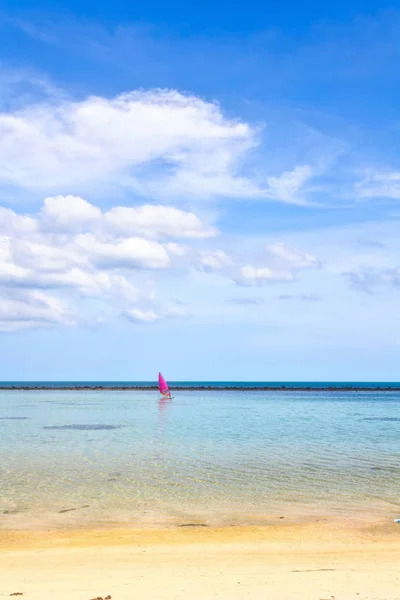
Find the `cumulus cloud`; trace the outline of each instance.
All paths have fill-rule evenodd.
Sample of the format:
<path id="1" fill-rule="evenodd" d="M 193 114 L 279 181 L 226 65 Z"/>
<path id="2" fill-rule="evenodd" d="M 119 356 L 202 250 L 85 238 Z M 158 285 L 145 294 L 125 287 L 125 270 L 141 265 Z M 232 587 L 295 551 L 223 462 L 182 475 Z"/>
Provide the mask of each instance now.
<path id="1" fill-rule="evenodd" d="M 162 206 L 114 207 L 104 212 L 83 198 L 75 196 L 55 196 L 46 198 L 39 211 L 32 215 L 21 215 L 9 209 L 1 209 L 0 258 L 0 300 L 3 304 L 3 322 L 9 317 L 9 328 L 18 328 L 23 320 L 25 326 L 73 324 L 84 317 L 87 308 L 91 320 L 113 318 L 122 315 L 132 323 L 150 323 L 169 318 L 184 318 L 189 312 L 176 302 L 158 300 L 153 277 L 172 269 L 184 276 L 195 271 L 216 273 L 243 286 L 258 286 L 270 283 L 293 281 L 300 270 L 319 267 L 317 259 L 304 251 L 278 243 L 270 244 L 263 251 L 260 264 L 246 264 L 234 248 L 229 251 L 208 247 L 207 238 L 217 232 L 214 227 L 205 226 L 193 213 Z M 56 310 L 55 300 L 59 307 L 74 306 L 74 319 L 66 309 Z M 168 216 L 163 226 L 161 216 Z M 175 241 L 182 236 L 186 242 Z M 30 302 L 33 307 L 31 313 L 28 309 Z"/>
<path id="2" fill-rule="evenodd" d="M 76 184 L 84 185 L 90 181 L 115 181 L 122 177 L 126 186 L 134 188 L 145 195 L 158 194 L 165 183 L 164 193 L 168 194 L 171 187 L 184 193 L 194 193 L 190 179 L 197 178 L 205 194 L 217 191 L 219 181 L 224 177 L 233 192 L 235 185 L 235 164 L 254 143 L 254 133 L 248 124 L 225 118 L 217 105 L 173 91 L 153 90 L 148 92 L 137 91 L 111 99 L 91 97 L 79 102 L 65 101 L 58 105 L 44 103 L 28 107 L 13 114 L 3 113 L 0 117 L 0 178 L 3 182 L 24 187 L 58 189 Z M 159 180 L 152 179 L 144 171 L 157 161 L 166 161 L 156 172 Z"/>
<path id="3" fill-rule="evenodd" d="M 9 208 L 0 207 L 0 235 L 5 234 L 30 234 L 38 230 L 38 224 L 34 219 L 27 216 L 17 214 Z"/>
<path id="4" fill-rule="evenodd" d="M 104 234 L 111 234 L 124 237 L 138 235 L 149 238 L 165 239 L 170 237 L 181 238 L 207 238 L 217 235 L 218 231 L 215 227 L 204 225 L 194 213 L 162 205 L 145 205 L 134 207 L 116 206 L 104 212 L 81 197 L 69 195 L 65 196 L 46 197 L 39 216 L 39 225 L 42 230 L 47 231 L 77 233 L 89 229 Z"/>
<path id="5" fill-rule="evenodd" d="M 104 212 L 81 197 L 73 196 L 47 197 L 37 215 L 21 215 L 9 209 L 0 208 L 0 300 L 3 326 L 8 321 L 7 329 L 47 324 L 71 324 L 75 322 L 66 311 L 57 308 L 77 300 L 78 304 L 86 298 L 106 306 L 105 310 L 116 315 L 125 311 L 126 317 L 135 322 L 149 322 L 163 318 L 183 316 L 183 311 L 174 306 L 157 308 L 154 284 L 139 277 L 140 273 L 169 269 L 175 259 L 187 257 L 187 265 L 200 252 L 173 241 L 158 241 L 158 237 L 205 238 L 216 233 L 215 228 L 206 228 L 195 214 L 163 206 L 114 207 Z M 58 293 L 58 298 L 48 295 L 49 290 Z"/>
<path id="6" fill-rule="evenodd" d="M 163 269 L 170 266 L 170 259 L 168 254 L 164 247 L 159 243 L 141 238 L 131 237 L 120 240 L 113 239 L 109 241 L 100 240 L 90 233 L 81 234 L 74 239 L 74 243 L 88 258 L 93 265 L 97 267 L 108 268 L 117 268 L 119 267 L 131 269 L 139 268 L 152 269 Z"/>
<path id="7" fill-rule="evenodd" d="M 9 209 L 0 208 L 0 231 L 3 236 L 0 240 L 0 262 L 3 258 L 3 270 L 22 282 L 31 278 L 30 269 L 39 268 L 49 281 L 55 279 L 55 273 L 63 271 L 63 277 L 68 272 L 76 278 L 83 278 L 82 271 L 89 271 L 91 267 L 162 269 L 170 266 L 170 254 L 182 256 L 188 251 L 186 247 L 175 242 L 161 243 L 154 238 L 165 237 L 205 238 L 216 233 L 216 229 L 204 227 L 195 214 L 163 206 L 142 206 L 135 208 L 115 207 L 105 213 L 79 196 L 58 196 L 45 199 L 43 207 L 35 217 L 18 214 Z"/>
<path id="8" fill-rule="evenodd" d="M 158 205 L 145 205 L 136 208 L 126 207 L 116 207 L 105 213 L 105 222 L 108 227 L 121 234 L 136 233 L 149 237 L 165 238 L 166 237 L 189 238 L 207 238 L 216 235 L 219 231 L 214 227 L 206 227 L 195 214 L 190 212 L 186 212 L 173 207 Z"/>
<path id="9" fill-rule="evenodd" d="M 205 226 L 194 213 L 185 211 L 169 206 L 147 204 L 135 207 L 121 206 L 116 206 L 105 212 L 79 196 L 57 196 L 45 198 L 42 210 L 40 212 L 40 228 L 45 231 L 62 231 L 70 233 L 78 233 L 89 229 L 106 234 L 112 234 L 126 237 L 134 235 L 140 235 L 144 237 L 161 239 L 170 237 L 183 238 L 207 238 L 218 234 L 216 227 Z"/>
<path id="10" fill-rule="evenodd" d="M 90 296 L 101 296 L 118 291 L 123 293 L 131 298 L 135 296 L 134 289 L 122 274 L 98 270 L 90 262 L 88 254 L 84 252 L 79 253 L 79 246 L 69 241 L 62 240 L 52 237 L 41 238 L 40 243 L 31 242 L 18 239 L 18 237 L 1 237 L 0 242 L 0 286 L 6 288 L 35 289 L 39 290 L 54 289 L 66 289 L 75 290 L 82 294 Z M 79 262 L 81 266 L 76 266 Z"/>
<path id="11" fill-rule="evenodd" d="M 308 165 L 295 166 L 293 170 L 273 176 L 267 173 L 256 176 L 255 171 L 247 168 L 252 153 L 260 144 L 258 129 L 247 123 L 227 117 L 218 104 L 172 90 L 154 90 L 134 91 L 110 99 L 92 96 L 79 101 L 67 100 L 61 97 L 27 106 L 19 110 L 0 113 L 0 186 L 51 193 L 81 192 L 94 188 L 121 187 L 152 199 L 200 199 L 217 197 L 267 199 L 299 203 L 298 193 L 312 176 L 312 170 Z M 45 208 L 45 213 L 58 221 L 61 227 L 69 223 L 68 211 L 74 212 L 71 218 L 97 220 L 99 212 L 77 200 L 69 200 L 62 218 L 54 214 L 51 200 Z M 150 220 L 152 230 L 159 214 L 156 208 L 148 208 L 130 214 L 128 210 L 116 210 L 107 217 L 121 225 L 142 221 L 142 229 Z M 187 217 L 186 230 L 196 232 L 199 224 L 191 217 Z M 167 222 L 171 219 L 175 222 L 175 209 L 170 209 Z M 162 220 L 157 222 L 162 230 Z"/>
<path id="12" fill-rule="evenodd" d="M 94 206 L 84 199 L 78 196 L 67 195 L 65 196 L 59 195 L 55 197 L 48 197 L 44 199 L 44 203 L 40 213 L 40 220 L 41 228 L 45 230 L 48 229 L 52 230 L 69 232 L 83 229 L 87 226 L 100 221 L 103 215 L 100 209 Z"/>

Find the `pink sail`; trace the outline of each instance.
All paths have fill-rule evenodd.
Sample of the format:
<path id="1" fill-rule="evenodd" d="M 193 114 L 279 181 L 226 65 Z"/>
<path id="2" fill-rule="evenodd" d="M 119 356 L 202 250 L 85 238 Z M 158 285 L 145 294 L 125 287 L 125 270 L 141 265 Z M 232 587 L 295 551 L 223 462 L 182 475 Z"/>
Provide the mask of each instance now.
<path id="1" fill-rule="evenodd" d="M 165 397 L 170 398 L 171 396 L 168 386 L 164 378 L 161 373 L 159 373 L 158 378 L 159 386 L 159 390 L 161 394 Z"/>

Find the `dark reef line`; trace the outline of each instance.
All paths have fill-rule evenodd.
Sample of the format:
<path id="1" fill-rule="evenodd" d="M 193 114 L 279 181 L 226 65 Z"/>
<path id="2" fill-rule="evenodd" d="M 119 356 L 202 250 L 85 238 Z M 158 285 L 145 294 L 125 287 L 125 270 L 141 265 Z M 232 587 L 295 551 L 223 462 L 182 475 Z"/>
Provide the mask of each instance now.
<path id="1" fill-rule="evenodd" d="M 390 387 L 378 386 L 374 387 L 348 386 L 335 386 L 317 387 L 309 386 L 305 387 L 295 386 L 285 386 L 280 386 L 199 386 L 175 386 L 171 388 L 171 392 L 178 391 L 261 391 L 306 392 L 311 391 L 316 392 L 320 391 L 324 392 L 341 392 L 345 391 L 366 392 L 373 392 L 377 391 L 386 392 L 400 392 L 400 387 Z M 11 386 L 0 386 L 1 391 L 13 390 L 16 391 L 114 391 L 158 391 L 158 386 L 133 386 L 129 385 L 125 386 L 80 385 L 68 386 L 34 386 L 15 385 Z"/>

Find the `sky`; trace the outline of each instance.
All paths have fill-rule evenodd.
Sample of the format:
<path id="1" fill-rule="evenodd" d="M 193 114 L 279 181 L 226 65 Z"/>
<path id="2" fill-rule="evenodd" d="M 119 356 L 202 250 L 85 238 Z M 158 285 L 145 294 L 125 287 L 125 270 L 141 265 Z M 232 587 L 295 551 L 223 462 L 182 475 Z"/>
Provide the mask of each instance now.
<path id="1" fill-rule="evenodd" d="M 44 380 L 154 380 L 160 369 L 169 380 L 346 381 L 398 381 L 400 356 L 400 205 L 400 5 L 373 1 L 283 2 L 150 2 L 2 1 L 0 7 L 0 381 Z"/>

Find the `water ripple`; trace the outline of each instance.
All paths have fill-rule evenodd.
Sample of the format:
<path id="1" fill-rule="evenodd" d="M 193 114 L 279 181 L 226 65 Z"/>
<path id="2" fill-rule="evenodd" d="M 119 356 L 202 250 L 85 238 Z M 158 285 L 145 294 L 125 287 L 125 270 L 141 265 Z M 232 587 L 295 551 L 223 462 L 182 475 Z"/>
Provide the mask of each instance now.
<path id="1" fill-rule="evenodd" d="M 149 519 L 186 518 L 188 523 L 195 517 L 224 521 L 231 519 L 246 520 L 248 516 L 297 509 L 306 513 L 318 510 L 357 511 L 367 503 L 369 512 L 389 509 L 400 495 L 400 441 L 395 423 L 399 421 L 400 394 L 385 395 L 341 393 L 334 396 L 322 393 L 278 394 L 265 392 L 183 392 L 160 413 L 157 395 L 147 392 L 97 394 L 93 392 L 48 392 L 20 392 L 13 407 L 9 396 L 0 393 L 0 411 L 2 423 L 2 447 L 0 507 L 2 511 L 23 510 L 24 516 L 57 514 L 59 519 L 133 519 L 147 514 Z M 16 408 L 29 401 L 29 417 L 19 416 Z M 90 511 L 69 511 L 70 507 L 80 507 L 90 505 Z M 59 435 L 63 431 L 77 431 L 80 435 Z M 25 420 L 23 428 L 17 423 Z"/>

